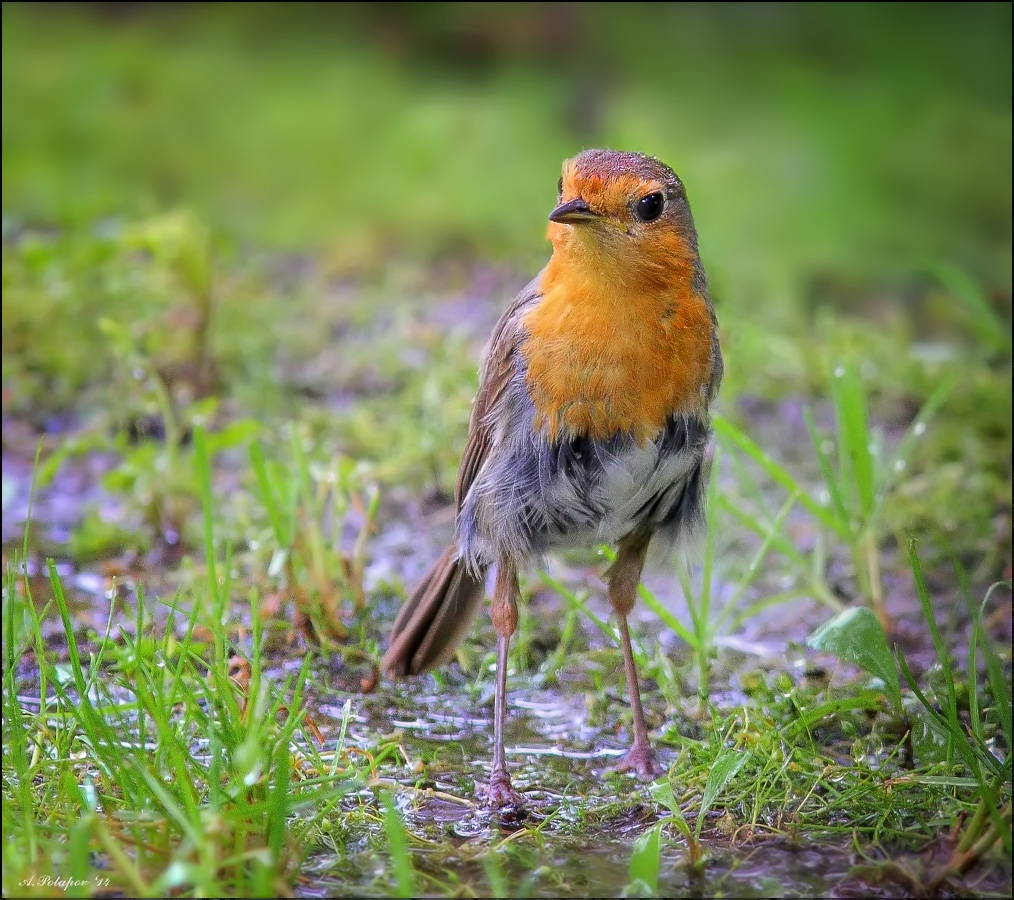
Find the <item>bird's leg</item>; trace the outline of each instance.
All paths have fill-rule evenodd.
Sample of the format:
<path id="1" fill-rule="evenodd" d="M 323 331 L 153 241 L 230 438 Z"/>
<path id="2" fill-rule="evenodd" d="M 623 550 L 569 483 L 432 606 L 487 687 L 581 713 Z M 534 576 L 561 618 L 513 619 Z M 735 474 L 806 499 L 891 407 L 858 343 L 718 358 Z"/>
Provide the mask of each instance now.
<path id="1" fill-rule="evenodd" d="M 635 532 L 619 542 L 617 558 L 606 573 L 609 598 L 617 619 L 624 658 L 625 670 L 633 717 L 634 739 L 631 748 L 615 767 L 618 772 L 633 769 L 641 778 L 650 779 L 658 776 L 662 771 L 650 744 L 640 696 L 638 677 L 635 665 L 627 620 L 636 600 L 638 586 L 651 536 L 650 532 Z"/>
<path id="2" fill-rule="evenodd" d="M 504 739 L 504 731 L 506 712 L 506 681 L 509 643 L 518 623 L 518 600 L 520 593 L 515 563 L 503 556 L 498 563 L 491 609 L 491 616 L 497 635 L 497 661 L 494 708 L 493 762 L 488 792 L 488 803 L 493 809 L 523 806 L 523 797 L 513 788 L 506 766 Z"/>

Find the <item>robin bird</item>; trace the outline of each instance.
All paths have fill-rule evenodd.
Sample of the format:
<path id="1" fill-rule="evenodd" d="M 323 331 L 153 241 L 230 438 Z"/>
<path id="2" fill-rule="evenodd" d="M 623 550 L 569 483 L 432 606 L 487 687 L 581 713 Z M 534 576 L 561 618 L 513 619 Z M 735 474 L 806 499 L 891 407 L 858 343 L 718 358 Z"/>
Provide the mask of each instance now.
<path id="1" fill-rule="evenodd" d="M 398 614 L 381 668 L 392 678 L 422 673 L 449 661 L 482 602 L 488 570 L 497 569 L 490 611 L 497 637 L 492 768 L 487 801 L 495 809 L 524 805 L 510 782 L 504 746 L 508 646 L 518 621 L 519 571 L 553 549 L 615 545 L 617 556 L 605 575 L 621 642 L 633 719 L 633 745 L 615 768 L 649 778 L 660 774 L 644 717 L 628 625 L 649 543 L 656 537 L 674 545 L 703 526 L 704 456 L 711 432 L 709 410 L 724 372 L 715 317 L 698 251 L 697 235 L 682 181 L 666 164 L 644 154 L 592 149 L 565 162 L 547 235 L 554 251 L 546 266 L 509 306 L 496 325 L 483 356 L 479 383 L 455 490 L 456 538 L 432 567 Z"/>

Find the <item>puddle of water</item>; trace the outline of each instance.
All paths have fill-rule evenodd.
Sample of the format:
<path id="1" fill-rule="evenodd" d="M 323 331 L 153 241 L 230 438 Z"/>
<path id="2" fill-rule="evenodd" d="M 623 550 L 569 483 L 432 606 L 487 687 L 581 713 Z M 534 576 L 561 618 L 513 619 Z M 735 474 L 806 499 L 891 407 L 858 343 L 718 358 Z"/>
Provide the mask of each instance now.
<path id="1" fill-rule="evenodd" d="M 480 805 L 478 795 L 490 771 L 492 702 L 487 693 L 445 686 L 434 696 L 432 681 L 424 678 L 383 686 L 377 694 L 352 698 L 356 713 L 350 735 L 402 733 L 399 742 L 409 757 L 410 767 L 382 767 L 377 774 L 384 784 L 397 779 L 396 795 L 409 833 L 419 892 L 432 895 L 490 896 L 490 858 L 514 896 L 548 897 L 623 896 L 630 886 L 630 863 L 637 838 L 654 826 L 662 814 L 645 787 L 634 779 L 604 774 L 625 748 L 623 735 L 589 726 L 583 687 L 560 684 L 554 690 L 510 689 L 507 752 L 515 787 L 525 795 L 529 814 L 520 820 L 498 819 Z M 848 840 L 833 836 L 792 843 L 780 836 L 733 841 L 716 828 L 727 811 L 713 810 L 701 835 L 706 864 L 696 870 L 689 866 L 686 842 L 673 827 L 664 829 L 659 861 L 658 896 L 713 897 L 885 897 L 910 895 L 896 882 L 869 883 L 853 871 L 858 861 Z M 302 897 L 365 891 L 391 861 L 376 849 L 360 884 L 350 886 L 349 859 L 314 858 L 314 878 L 303 886 Z M 1006 895 L 1003 871 L 987 873 L 1001 897 Z M 672 762 L 677 751 L 661 747 L 662 763 Z M 990 891 L 979 884 L 975 896 L 988 896 Z"/>

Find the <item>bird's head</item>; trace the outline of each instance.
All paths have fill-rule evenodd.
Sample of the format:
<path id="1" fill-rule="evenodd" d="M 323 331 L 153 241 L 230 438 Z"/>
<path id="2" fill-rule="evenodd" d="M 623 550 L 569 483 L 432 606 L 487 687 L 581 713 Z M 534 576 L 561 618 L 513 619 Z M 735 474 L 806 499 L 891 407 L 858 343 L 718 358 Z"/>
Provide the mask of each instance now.
<path id="1" fill-rule="evenodd" d="M 684 268 L 697 260 L 697 237 L 682 181 L 670 168 L 655 158 L 642 154 L 600 149 L 587 150 L 565 162 L 558 187 L 558 203 L 549 216 L 548 238 L 553 244 L 555 253 L 584 255 L 591 264 L 607 269 L 622 265 L 632 274 L 662 273 L 672 267 Z"/>

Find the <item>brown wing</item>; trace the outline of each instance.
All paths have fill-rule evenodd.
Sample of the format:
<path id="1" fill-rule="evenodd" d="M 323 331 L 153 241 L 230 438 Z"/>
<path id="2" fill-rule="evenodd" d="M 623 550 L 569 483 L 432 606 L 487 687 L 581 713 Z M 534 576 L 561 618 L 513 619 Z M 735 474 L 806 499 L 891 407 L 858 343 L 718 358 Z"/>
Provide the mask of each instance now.
<path id="1" fill-rule="evenodd" d="M 446 549 L 403 606 L 393 626 L 389 647 L 382 661 L 382 669 L 393 677 L 417 674 L 445 663 L 466 633 L 483 599 L 484 573 L 470 573 L 457 555 L 457 548 L 452 546 Z M 494 437 L 494 413 L 515 373 L 515 357 L 520 316 L 538 297 L 535 291 L 538 277 L 515 298 L 496 325 L 486 349 L 480 373 L 479 388 L 471 416 L 468 436 L 459 471 L 455 492 L 456 508 L 460 510 L 465 497 L 488 456 Z"/>
<path id="2" fill-rule="evenodd" d="M 478 393 L 472 409 L 467 440 L 460 464 L 455 491 L 456 510 L 460 510 L 466 496 L 488 455 L 493 437 L 493 429 L 490 413 L 498 405 L 516 372 L 515 362 L 521 316 L 540 298 L 537 290 L 541 277 L 541 273 L 517 295 L 496 324 L 486 348 L 480 372 Z"/>

